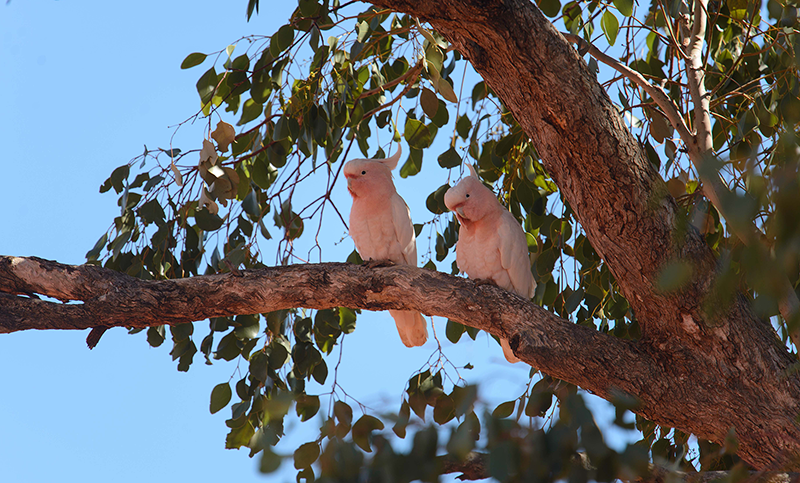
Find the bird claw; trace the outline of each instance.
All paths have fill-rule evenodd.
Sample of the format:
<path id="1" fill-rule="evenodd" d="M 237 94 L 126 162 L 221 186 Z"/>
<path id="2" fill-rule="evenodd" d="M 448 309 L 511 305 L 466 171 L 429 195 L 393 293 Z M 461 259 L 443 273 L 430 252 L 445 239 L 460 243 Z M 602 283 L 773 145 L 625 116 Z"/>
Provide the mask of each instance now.
<path id="1" fill-rule="evenodd" d="M 498 286 L 497 285 L 492 279 L 491 279 L 471 279 L 477 286 L 490 285 Z"/>
<path id="2" fill-rule="evenodd" d="M 375 268 L 388 267 L 396 265 L 396 263 L 388 259 L 384 260 L 380 260 L 368 259 L 370 260 L 364 261 L 363 265 L 367 268 L 371 269 Z"/>

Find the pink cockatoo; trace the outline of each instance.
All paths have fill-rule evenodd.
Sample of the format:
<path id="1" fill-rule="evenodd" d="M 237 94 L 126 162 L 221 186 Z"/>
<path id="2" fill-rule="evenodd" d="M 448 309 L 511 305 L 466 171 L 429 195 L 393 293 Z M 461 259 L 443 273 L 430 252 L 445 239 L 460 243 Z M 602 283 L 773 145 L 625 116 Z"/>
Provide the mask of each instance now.
<path id="1" fill-rule="evenodd" d="M 347 181 L 348 189 L 354 201 L 351 209 L 349 232 L 362 259 L 367 260 L 389 260 L 395 263 L 417 266 L 417 255 L 414 230 L 407 205 L 395 189 L 391 172 L 397 165 L 401 152 L 400 145 L 394 156 L 384 159 L 354 159 L 347 162 L 343 169 Z M 427 341 L 427 330 L 425 320 L 419 312 L 390 310 L 402 342 L 408 347 L 421 346 Z"/>
<path id="2" fill-rule="evenodd" d="M 473 167 L 468 164 L 470 175 L 465 177 L 455 186 L 447 191 L 444 198 L 445 204 L 449 210 L 453 211 L 460 224 L 459 236 L 456 248 L 456 259 L 459 269 L 473 279 L 489 279 L 500 287 L 513 292 L 527 299 L 533 296 L 536 284 L 532 275 L 526 237 L 520 225 L 511 213 L 500 204 L 495 194 L 480 181 Z M 504 354 L 508 361 L 514 363 L 519 361 L 511 349 L 506 339 L 500 338 Z"/>

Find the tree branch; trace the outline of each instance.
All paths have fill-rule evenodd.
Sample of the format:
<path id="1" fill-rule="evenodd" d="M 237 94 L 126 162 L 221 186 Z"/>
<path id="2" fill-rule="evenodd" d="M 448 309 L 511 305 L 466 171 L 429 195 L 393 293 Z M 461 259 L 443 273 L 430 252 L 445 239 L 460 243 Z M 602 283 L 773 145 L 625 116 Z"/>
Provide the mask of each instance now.
<path id="1" fill-rule="evenodd" d="M 630 80 L 644 90 L 653 100 L 674 127 L 685 144 L 694 144 L 694 137 L 685 122 L 679 110 L 661 87 L 650 83 L 638 72 L 607 55 L 579 36 L 569 33 L 561 32 L 565 39 L 579 46 L 579 50 L 584 50 L 597 60 L 612 68 Z"/>
<path id="2" fill-rule="evenodd" d="M 716 481 L 727 481 L 733 478 L 740 481 L 748 481 L 752 483 L 800 483 L 800 473 L 768 471 L 753 471 L 738 473 L 731 471 L 709 471 L 693 472 L 673 471 L 658 465 L 650 465 L 649 471 L 646 475 L 622 480 L 634 483 L 709 483 Z M 455 478 L 462 480 L 477 480 L 489 478 L 488 463 L 489 454 L 485 453 L 472 452 L 462 461 L 450 455 L 443 455 L 438 457 L 443 469 L 442 474 L 463 473 Z M 593 469 L 590 461 L 582 454 L 576 454 L 572 462 L 588 470 Z"/>
<path id="3" fill-rule="evenodd" d="M 707 8 L 708 0 L 696 0 L 694 6 L 694 20 L 688 48 L 689 64 L 687 68 L 687 81 L 694 108 L 694 125 L 696 133 L 695 139 L 699 149 L 703 153 L 710 152 L 712 148 L 712 143 L 710 113 L 710 100 L 704 85 L 705 73 L 702 51 L 707 25 Z"/>
<path id="4" fill-rule="evenodd" d="M 1 256 L 0 261 L 0 333 L 36 329 L 84 329 L 96 327 L 150 327 L 165 324 L 171 325 L 230 315 L 264 313 L 290 308 L 323 309 L 340 306 L 371 310 L 419 310 L 429 315 L 438 315 L 509 339 L 512 347 L 522 360 L 554 376 L 574 383 L 610 399 L 621 390 L 633 394 L 643 391 L 647 375 L 662 372 L 648 355 L 636 348 L 634 344 L 564 320 L 503 289 L 434 271 L 405 266 L 369 268 L 345 263 L 333 263 L 287 266 L 162 281 L 146 281 L 92 265 L 70 266 L 42 259 Z M 83 304 L 51 302 L 16 294 L 38 294 L 63 300 L 79 301 Z M 636 382 L 627 367 L 638 367 L 640 381 Z"/>

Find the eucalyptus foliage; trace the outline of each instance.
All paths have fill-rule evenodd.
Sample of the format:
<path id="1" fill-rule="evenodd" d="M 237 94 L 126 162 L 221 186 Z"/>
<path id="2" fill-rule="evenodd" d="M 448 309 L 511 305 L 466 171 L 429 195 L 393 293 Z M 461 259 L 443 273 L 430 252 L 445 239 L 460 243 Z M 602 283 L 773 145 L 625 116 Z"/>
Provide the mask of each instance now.
<path id="1" fill-rule="evenodd" d="M 121 215 L 87 255 L 87 261 L 146 279 L 178 278 L 311 260 L 328 240 L 319 236 L 323 217 L 345 221 L 329 195 L 341 186 L 343 161 L 355 157 L 385 157 L 389 140 L 404 141 L 409 148 L 398 174 L 411 179 L 420 172 L 423 161 L 440 165 L 442 185 L 426 198 L 427 214 L 414 213 L 416 234 L 435 246 L 424 266 L 454 273 L 456 267 L 444 261 L 454 249 L 459 228 L 443 204 L 444 193 L 464 162 L 473 163 L 525 229 L 537 287 L 534 302 L 567 319 L 622 338 L 640 338 L 640 326 L 610 272 L 584 235 L 572 211 L 544 169 L 535 148 L 509 111 L 442 35 L 412 17 L 352 2 L 300 0 L 290 20 L 270 36 L 247 36 L 218 52 L 188 54 L 180 68 L 197 70 L 198 112 L 189 120 L 207 125 L 207 138 L 190 147 L 149 150 L 114 171 L 100 189 L 117 193 Z M 179 371 L 188 371 L 198 354 L 205 361 L 239 361 L 246 375 L 212 388 L 210 411 L 231 410 L 226 448 L 248 447 L 268 473 L 282 462 L 272 448 L 284 435 L 284 419 L 295 417 L 309 425 L 324 415 L 317 439 L 299 446 L 292 457 L 299 479 L 434 481 L 442 470 L 437 454 L 465 458 L 475 449 L 488 453 L 488 472 L 499 480 L 536 481 L 564 478 L 608 480 L 647 472 L 648 461 L 671 462 L 682 468 L 725 469 L 736 461 L 728 456 L 733 448 L 701 443 L 689 451 L 689 436 L 636 417 L 635 425 L 625 422 L 624 412 L 633 402 L 618 400 L 616 425 L 640 431 L 642 440 L 619 454 L 608 448 L 575 387 L 532 371 L 527 392 L 491 410 L 477 404 L 476 387 L 450 383 L 441 367 L 411 375 L 398 413 L 354 416 L 353 408 L 334 391 L 330 412 L 327 397 L 306 393 L 306 380 L 332 385 L 330 353 L 356 325 L 357 312 L 343 308 L 315 311 L 294 310 L 211 319 L 209 323 L 150 328 L 145 336 L 152 347 L 170 340 Z M 753 297 L 763 316 L 772 320 L 790 347 L 788 323 L 777 313 L 778 289 L 769 281 L 782 272 L 795 287 L 800 277 L 800 202 L 797 124 L 800 119 L 798 68 L 800 49 L 796 6 L 775 1 L 726 0 L 709 2 L 705 78 L 713 124 L 714 167 L 733 194 L 723 201 L 736 219 L 723 219 L 704 195 L 703 186 L 673 125 L 639 84 L 611 72 L 581 51 L 594 69 L 683 209 L 685 229 L 699 229 L 724 266 L 720 294 L 741 290 Z M 586 40 L 664 90 L 688 123 L 694 106 L 687 83 L 686 28 L 698 3 L 654 0 L 650 3 L 540 0 L 537 6 L 558 26 Z M 769 251 L 748 250 L 728 228 L 743 219 L 760 227 Z M 680 290 L 692 270 L 679 262 L 665 269 L 659 281 L 662 291 Z M 449 320 L 445 336 L 454 343 L 478 331 Z M 403 453 L 392 449 L 392 438 L 411 438 L 410 451 Z M 592 468 L 574 464 L 576 450 L 588 454 Z M 259 12 L 259 0 L 248 1 L 247 17 Z M 362 263 L 355 251 L 347 261 Z"/>

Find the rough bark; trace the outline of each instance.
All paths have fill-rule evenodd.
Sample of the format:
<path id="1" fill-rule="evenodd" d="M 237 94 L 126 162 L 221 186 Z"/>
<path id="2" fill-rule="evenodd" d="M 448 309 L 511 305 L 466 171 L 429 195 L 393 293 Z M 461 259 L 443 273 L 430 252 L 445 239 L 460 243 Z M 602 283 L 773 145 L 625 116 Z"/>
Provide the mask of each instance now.
<path id="1" fill-rule="evenodd" d="M 698 232 L 676 230 L 677 208 L 660 178 L 577 53 L 530 2 L 521 0 L 491 1 L 445 0 L 434 2 L 399 0 L 373 0 L 376 5 L 413 14 L 442 32 L 473 64 L 533 140 L 549 172 L 578 217 L 592 245 L 608 264 L 642 327 L 644 336 L 638 341 L 624 341 L 566 322 L 498 288 L 409 267 L 365 268 L 342 264 L 308 265 L 170 281 L 146 282 L 93 267 L 68 267 L 36 259 L 0 258 L 0 331 L 101 326 L 141 326 L 177 323 L 236 313 L 257 313 L 288 307 L 325 308 L 339 305 L 372 310 L 407 309 L 445 317 L 507 337 L 519 358 L 545 372 L 578 385 L 610 400 L 621 390 L 639 398 L 637 412 L 653 421 L 721 443 L 732 426 L 739 436 L 739 455 L 757 469 L 799 469 L 800 427 L 794 418 L 800 413 L 800 381 L 791 356 L 780 343 L 770 326 L 753 315 L 748 299 L 740 295 L 719 311 L 704 310 L 717 270 L 716 261 Z M 660 294 L 654 282 L 664 265 L 678 258 L 693 263 L 693 280 L 678 293 Z M 61 304 L 18 295 L 38 293 L 62 300 L 81 300 L 84 304 Z"/>
<path id="2" fill-rule="evenodd" d="M 800 428 L 795 420 L 799 411 L 800 381 L 790 368 L 795 361 L 777 339 L 771 327 L 753 314 L 748 300 L 740 296 L 722 310 L 707 312 L 703 306 L 719 304 L 708 299 L 717 271 L 717 263 L 699 233 L 690 229 L 684 233 L 677 231 L 678 210 L 658 174 L 579 55 L 531 2 L 520 0 L 490 1 L 446 0 L 431 2 L 411 0 L 372 0 L 374 4 L 412 14 L 440 31 L 472 64 L 508 108 L 533 141 L 547 169 L 576 214 L 591 243 L 608 264 L 644 331 L 639 347 L 652 355 L 667 378 L 653 377 L 647 391 L 662 403 L 656 414 L 644 411 L 644 416 L 718 442 L 734 426 L 740 439 L 740 455 L 757 468 L 799 467 L 796 457 L 800 448 Z M 659 293 L 654 282 L 663 266 L 678 258 L 693 264 L 693 277 L 689 285 L 677 293 Z M 676 399 L 684 402 L 682 412 L 676 414 L 668 409 Z"/>
<path id="3" fill-rule="evenodd" d="M 735 474 L 731 471 L 713 471 L 691 472 L 675 471 L 656 465 L 651 465 L 649 472 L 646 476 L 630 480 L 623 480 L 638 483 L 710 483 L 716 481 L 742 480 L 752 483 L 797 483 L 800 479 L 800 473 L 741 471 Z M 470 452 L 464 460 L 459 460 L 449 455 L 439 457 L 444 474 L 462 473 L 455 477 L 460 480 L 476 480 L 490 478 L 491 476 L 487 468 L 489 455 L 484 453 Z M 592 469 L 591 462 L 582 453 L 575 456 L 575 461 L 587 469 Z"/>
<path id="4" fill-rule="evenodd" d="M 772 426 L 772 418 L 787 419 L 780 414 L 796 402 L 775 399 L 785 393 L 766 384 L 730 386 L 734 369 L 738 375 L 751 367 L 733 368 L 728 360 L 718 360 L 716 368 L 702 368 L 703 359 L 689 350 L 670 355 L 644 341 L 622 340 L 564 320 L 501 288 L 406 265 L 371 268 L 349 264 L 335 263 L 290 266 L 164 281 L 147 281 L 95 266 L 70 266 L 36 258 L 0 257 L 0 333 L 36 329 L 85 329 L 93 327 L 143 327 L 190 322 L 220 316 L 269 312 L 294 306 L 319 309 L 341 306 L 371 310 L 411 309 L 448 318 L 508 338 L 519 359 L 555 377 L 572 382 L 610 401 L 626 393 L 640 400 L 635 412 L 666 426 L 673 426 L 702 436 L 713 433 L 721 417 L 732 426 L 761 425 L 770 430 L 773 441 L 790 448 L 798 433 L 794 424 L 778 430 Z M 753 431 L 740 432 L 743 457 L 770 455 L 749 446 Z M 35 293 L 63 301 L 54 302 L 38 299 Z M 712 412 L 708 418 L 695 418 L 695 414 Z M 788 378 L 783 383 L 787 389 L 795 387 Z"/>

